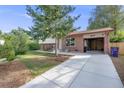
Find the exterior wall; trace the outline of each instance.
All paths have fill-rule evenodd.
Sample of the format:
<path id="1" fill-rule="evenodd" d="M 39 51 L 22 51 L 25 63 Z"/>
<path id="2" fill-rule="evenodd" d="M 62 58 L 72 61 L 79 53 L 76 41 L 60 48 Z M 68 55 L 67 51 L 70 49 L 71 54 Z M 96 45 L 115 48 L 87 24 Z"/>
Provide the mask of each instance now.
<path id="1" fill-rule="evenodd" d="M 83 52 L 84 52 L 84 40 L 90 38 L 102 38 L 100 37 L 104 38 L 104 53 L 110 53 L 109 37 L 109 32 L 103 32 L 101 33 L 96 33 L 86 34 L 78 35 L 80 34 L 76 35 L 68 36 L 62 40 L 62 50 L 72 51 Z M 65 45 L 66 39 L 66 38 L 70 37 L 75 38 L 75 45 L 73 46 L 67 46 Z"/>
<path id="2" fill-rule="evenodd" d="M 92 39 L 90 38 L 96 38 L 105 37 L 105 32 L 98 32 L 100 33 L 97 32 L 95 33 L 89 33 L 91 34 L 87 33 L 89 34 L 84 34 L 84 36 L 82 36 L 86 39 L 90 39 L 88 38 Z"/>
<path id="3" fill-rule="evenodd" d="M 72 36 L 69 36 L 63 39 L 62 42 L 62 48 L 63 50 L 72 51 L 83 52 L 83 36 L 81 35 L 76 35 Z M 70 37 L 75 38 L 75 45 L 73 46 L 66 46 L 65 41 L 66 43 L 66 38 L 67 38 Z"/>
<path id="4" fill-rule="evenodd" d="M 124 55 L 124 42 L 119 42 L 115 43 L 110 43 L 110 48 L 113 47 L 119 47 L 119 54 Z"/>
<path id="5" fill-rule="evenodd" d="M 105 32 L 104 43 L 104 53 L 109 53 L 110 49 L 109 51 L 109 37 L 108 39 L 109 35 L 108 37 L 109 33 L 107 32 Z"/>
<path id="6" fill-rule="evenodd" d="M 104 52 L 107 53 L 107 48 L 106 50 L 107 47 L 107 43 L 106 45 L 107 40 L 107 36 L 105 36 L 104 39 Z"/>
<path id="7" fill-rule="evenodd" d="M 45 51 L 49 51 L 54 49 L 55 48 L 55 44 L 42 44 L 41 47 L 42 45 L 41 49 Z"/>

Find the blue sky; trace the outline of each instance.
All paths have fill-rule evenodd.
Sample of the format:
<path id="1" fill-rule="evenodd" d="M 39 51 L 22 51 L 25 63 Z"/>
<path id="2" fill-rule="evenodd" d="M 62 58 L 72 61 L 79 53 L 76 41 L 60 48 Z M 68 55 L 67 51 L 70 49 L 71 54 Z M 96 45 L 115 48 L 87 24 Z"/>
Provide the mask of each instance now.
<path id="1" fill-rule="evenodd" d="M 27 29 L 33 24 L 32 22 L 32 18 L 26 14 L 26 6 L 19 5 L 15 6 L 2 6 L 1 4 L 0 9 L 0 29 L 4 32 L 9 32 L 13 29 L 18 28 L 16 27 L 21 27 L 25 29 Z M 94 6 L 87 6 L 85 5 L 81 6 L 75 6 L 76 8 L 74 12 L 70 14 L 75 15 L 81 14 L 81 16 L 74 24 L 74 26 L 79 27 L 80 25 L 81 29 L 79 30 L 86 30 L 88 24 L 88 20 L 90 16 L 91 11 L 96 7 Z"/>

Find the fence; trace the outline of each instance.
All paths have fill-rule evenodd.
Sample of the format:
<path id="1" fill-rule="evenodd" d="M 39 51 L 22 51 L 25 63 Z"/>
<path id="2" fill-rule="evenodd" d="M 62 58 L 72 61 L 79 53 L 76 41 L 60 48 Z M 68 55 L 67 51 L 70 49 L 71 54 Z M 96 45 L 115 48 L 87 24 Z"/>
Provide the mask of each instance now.
<path id="1" fill-rule="evenodd" d="M 120 54 L 124 55 L 124 42 L 117 42 L 113 43 L 110 43 L 110 47 L 119 47 L 119 54 Z"/>

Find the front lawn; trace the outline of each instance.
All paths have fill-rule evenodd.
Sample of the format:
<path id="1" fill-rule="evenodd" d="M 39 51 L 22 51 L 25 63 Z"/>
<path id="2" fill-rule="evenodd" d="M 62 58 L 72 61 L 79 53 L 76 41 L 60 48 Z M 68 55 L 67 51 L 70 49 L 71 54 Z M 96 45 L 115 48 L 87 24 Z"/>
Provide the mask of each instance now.
<path id="1" fill-rule="evenodd" d="M 116 68 L 121 80 L 124 86 L 124 55 L 119 55 L 119 57 L 111 57 L 112 60 L 114 65 L 115 65 Z"/>
<path id="2" fill-rule="evenodd" d="M 18 56 L 19 60 L 21 60 L 21 63 L 22 61 L 25 65 L 31 72 L 34 77 L 41 74 L 55 66 L 61 63 L 69 57 L 64 57 L 64 60 L 60 61 L 62 60 L 57 60 L 55 56 L 50 57 L 52 56 L 46 56 L 38 55 L 26 54 L 28 55 L 24 55 Z"/>
<path id="3" fill-rule="evenodd" d="M 9 63 L 2 65 L 0 65 L 0 87 L 18 87 L 24 84 L 32 79 L 37 76 L 41 74 L 55 66 L 61 63 L 69 58 L 69 56 L 59 55 L 57 58 L 54 54 L 41 52 L 31 51 L 30 50 L 27 54 L 23 55 L 18 55 L 17 58 L 13 61 Z"/>

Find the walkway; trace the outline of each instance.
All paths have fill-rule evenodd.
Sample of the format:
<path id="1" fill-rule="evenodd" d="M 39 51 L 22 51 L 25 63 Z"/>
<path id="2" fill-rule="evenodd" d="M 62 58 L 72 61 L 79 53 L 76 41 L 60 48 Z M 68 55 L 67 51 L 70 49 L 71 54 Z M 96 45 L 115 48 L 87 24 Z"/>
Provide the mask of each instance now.
<path id="1" fill-rule="evenodd" d="M 43 74 L 37 77 L 28 83 L 20 87 L 25 88 L 119 88 L 123 87 L 122 83 L 112 62 L 109 56 L 104 54 L 86 54 L 84 55 L 76 55 L 70 58 L 70 59 L 63 63 L 57 66 Z"/>

